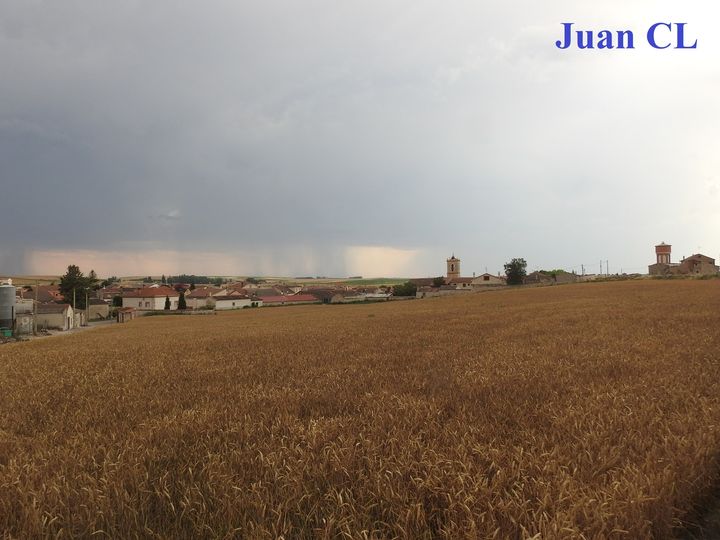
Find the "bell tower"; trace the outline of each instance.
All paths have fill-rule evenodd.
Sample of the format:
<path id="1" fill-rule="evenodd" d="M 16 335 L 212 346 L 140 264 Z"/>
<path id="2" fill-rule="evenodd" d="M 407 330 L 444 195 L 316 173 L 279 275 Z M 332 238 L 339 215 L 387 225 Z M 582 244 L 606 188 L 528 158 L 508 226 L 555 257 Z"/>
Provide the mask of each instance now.
<path id="1" fill-rule="evenodd" d="M 452 257 L 447 260 L 447 280 L 449 281 L 460 277 L 460 259 L 456 258 L 453 253 Z"/>

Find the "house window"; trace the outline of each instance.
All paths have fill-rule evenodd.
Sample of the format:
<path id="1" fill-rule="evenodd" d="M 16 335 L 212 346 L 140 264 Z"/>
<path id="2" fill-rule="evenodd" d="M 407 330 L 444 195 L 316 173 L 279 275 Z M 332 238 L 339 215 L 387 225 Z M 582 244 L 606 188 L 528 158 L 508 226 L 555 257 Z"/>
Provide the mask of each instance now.
<path id="1" fill-rule="evenodd" d="M 489 276 L 484 276 L 483 279 L 485 281 L 489 281 Z"/>

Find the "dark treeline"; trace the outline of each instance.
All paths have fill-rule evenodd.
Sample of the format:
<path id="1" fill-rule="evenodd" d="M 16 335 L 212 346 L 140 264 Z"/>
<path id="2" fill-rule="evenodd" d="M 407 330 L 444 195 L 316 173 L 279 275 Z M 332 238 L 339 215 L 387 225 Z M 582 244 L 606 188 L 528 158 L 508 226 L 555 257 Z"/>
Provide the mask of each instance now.
<path id="1" fill-rule="evenodd" d="M 175 276 L 167 276 L 163 282 L 168 284 L 183 283 L 191 284 L 208 283 L 217 285 L 221 285 L 224 281 L 222 277 L 213 277 L 198 275 L 192 275 L 183 274 Z"/>

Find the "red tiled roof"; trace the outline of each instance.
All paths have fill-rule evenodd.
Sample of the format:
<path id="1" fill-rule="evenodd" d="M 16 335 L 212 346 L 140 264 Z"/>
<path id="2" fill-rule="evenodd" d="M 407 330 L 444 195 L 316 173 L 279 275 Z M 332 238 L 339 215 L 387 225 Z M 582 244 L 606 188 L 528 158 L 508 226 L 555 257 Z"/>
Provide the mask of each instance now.
<path id="1" fill-rule="evenodd" d="M 163 297 L 167 296 L 171 297 L 178 297 L 179 293 L 174 290 L 174 289 L 166 287 L 158 287 L 156 288 L 144 288 L 122 295 L 126 298 L 148 298 Z"/>
<path id="2" fill-rule="evenodd" d="M 40 314 L 62 313 L 71 307 L 70 304 L 44 303 L 39 303 L 37 306 L 37 313 Z"/>
<path id="3" fill-rule="evenodd" d="M 43 302 L 50 302 L 59 301 L 63 299 L 58 286 L 54 285 L 46 286 L 48 285 L 41 285 L 37 287 L 38 291 L 38 301 Z M 19 296 L 23 299 L 34 299 L 35 295 L 34 288 L 30 290 L 22 290 Z"/>
<path id="4" fill-rule="evenodd" d="M 214 287 L 198 287 L 185 296 L 187 299 L 198 298 L 207 298 L 212 296 L 217 293 L 221 292 L 223 289 L 218 288 Z"/>
<path id="5" fill-rule="evenodd" d="M 252 295 L 248 294 L 248 291 L 242 290 L 233 290 L 226 293 L 225 297 L 242 298 L 248 298 Z"/>
<path id="6" fill-rule="evenodd" d="M 260 297 L 264 304 L 275 303 L 284 303 L 307 302 L 318 302 L 318 300 L 315 296 L 308 294 L 300 294 L 296 295 L 290 295 L 270 296 Z"/>

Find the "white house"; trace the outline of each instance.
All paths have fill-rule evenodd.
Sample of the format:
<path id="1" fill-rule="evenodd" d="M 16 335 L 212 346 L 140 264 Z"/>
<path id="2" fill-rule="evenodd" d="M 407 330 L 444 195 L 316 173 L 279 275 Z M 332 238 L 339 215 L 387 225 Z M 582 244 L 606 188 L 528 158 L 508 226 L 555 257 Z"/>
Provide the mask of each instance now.
<path id="1" fill-rule="evenodd" d="M 220 288 L 208 286 L 200 286 L 185 295 L 187 307 L 194 310 L 203 309 L 213 309 L 215 306 L 215 297 L 227 294 L 227 292 Z"/>
<path id="2" fill-rule="evenodd" d="M 178 310 L 179 294 L 174 289 L 167 287 L 156 287 L 154 288 L 146 287 L 135 291 L 124 294 L 122 300 L 123 304 L 122 307 L 131 307 L 140 310 L 164 310 L 166 298 L 170 299 L 170 310 Z"/>
<path id="3" fill-rule="evenodd" d="M 241 309 L 247 307 L 257 307 L 262 305 L 261 300 L 254 300 L 246 296 L 236 295 L 228 295 L 224 296 L 219 296 L 215 297 L 215 310 L 226 310 Z"/>

